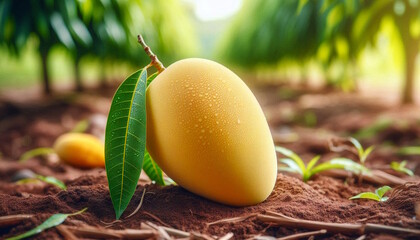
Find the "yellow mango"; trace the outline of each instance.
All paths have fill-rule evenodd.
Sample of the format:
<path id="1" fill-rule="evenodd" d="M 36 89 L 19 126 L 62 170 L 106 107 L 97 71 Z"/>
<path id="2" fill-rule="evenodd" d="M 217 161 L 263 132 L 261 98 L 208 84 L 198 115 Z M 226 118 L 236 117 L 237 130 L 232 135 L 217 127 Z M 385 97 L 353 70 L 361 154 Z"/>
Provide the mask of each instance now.
<path id="1" fill-rule="evenodd" d="M 277 175 L 277 163 L 274 145 L 269 128 L 261 107 L 252 93 L 243 81 L 234 73 L 220 64 L 209 60 L 193 58 L 181 60 L 171 65 L 159 75 L 155 79 L 149 86 L 146 93 L 147 119 L 147 149 L 152 157 L 169 177 L 181 186 L 192 192 L 212 200 L 222 203 L 235 206 L 243 206 L 256 204 L 265 200 L 273 190 Z"/>
<path id="2" fill-rule="evenodd" d="M 60 136 L 55 142 L 53 147 L 55 151 L 61 160 L 71 165 L 78 167 L 84 168 L 105 167 L 104 144 L 99 139 L 92 135 L 83 133 L 67 133 Z"/>

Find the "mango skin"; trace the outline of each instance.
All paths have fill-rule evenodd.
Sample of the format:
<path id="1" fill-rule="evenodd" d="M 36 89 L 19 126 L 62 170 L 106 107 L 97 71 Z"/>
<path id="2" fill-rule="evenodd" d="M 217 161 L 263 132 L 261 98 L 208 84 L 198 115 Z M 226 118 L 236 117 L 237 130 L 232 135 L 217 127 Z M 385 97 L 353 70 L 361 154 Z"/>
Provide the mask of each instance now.
<path id="1" fill-rule="evenodd" d="M 146 93 L 147 121 L 147 149 L 152 157 L 169 177 L 185 189 L 214 201 L 234 206 L 244 206 L 256 204 L 265 200 L 273 190 L 277 176 L 277 163 L 274 145 L 268 125 L 262 110 L 253 94 L 241 79 L 231 71 L 220 64 L 209 60 L 193 58 L 179 61 L 171 65 L 159 75 L 155 79 L 149 86 Z"/>
<path id="2" fill-rule="evenodd" d="M 101 140 L 92 135 L 83 133 L 67 133 L 60 136 L 55 142 L 53 147 L 55 151 L 61 160 L 73 166 L 81 168 L 88 168 L 103 167 L 105 166 L 104 145 Z"/>

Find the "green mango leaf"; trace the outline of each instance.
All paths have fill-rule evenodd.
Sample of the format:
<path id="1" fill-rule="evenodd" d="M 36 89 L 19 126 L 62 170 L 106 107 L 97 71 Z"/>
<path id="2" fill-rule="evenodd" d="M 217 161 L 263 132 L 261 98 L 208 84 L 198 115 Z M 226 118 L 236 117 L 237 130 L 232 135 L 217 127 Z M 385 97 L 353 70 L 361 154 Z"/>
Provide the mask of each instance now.
<path id="1" fill-rule="evenodd" d="M 51 16 L 50 22 L 52 27 L 61 43 L 67 47 L 65 48 L 72 49 L 76 46 L 75 45 L 73 39 L 62 16 L 57 12 L 54 12 Z"/>
<path id="2" fill-rule="evenodd" d="M 82 213 L 88 209 L 86 208 L 83 209 L 77 212 L 70 214 L 60 214 L 62 213 L 55 214 L 48 218 L 48 219 L 38 226 L 22 234 L 18 235 L 14 237 L 8 238 L 5 240 L 17 240 L 26 238 L 37 234 L 40 233 L 45 230 L 59 225 L 64 222 L 67 218 L 67 217 L 77 215 Z"/>
<path id="3" fill-rule="evenodd" d="M 154 181 L 160 185 L 163 186 L 165 185 L 165 182 L 163 178 L 163 174 L 161 169 L 151 157 L 147 150 L 145 152 L 143 163 L 143 169 L 148 176 L 152 181 Z"/>
<path id="4" fill-rule="evenodd" d="M 118 220 L 128 205 L 135 191 L 141 171 L 143 165 L 143 161 L 146 144 L 146 92 L 147 69 L 143 68 L 130 76 L 120 85 L 113 98 L 107 122 L 105 138 L 105 163 L 110 193 L 117 219 Z"/>
<path id="5" fill-rule="evenodd" d="M 156 72 L 152 74 L 147 78 L 147 88 L 153 80 L 158 76 L 158 72 Z"/>
<path id="6" fill-rule="evenodd" d="M 91 46 L 91 45 L 93 41 L 91 36 L 88 30 L 85 25 L 80 19 L 76 18 L 71 18 L 70 22 L 70 26 L 73 33 L 74 32 L 77 38 L 86 46 Z"/>
<path id="7" fill-rule="evenodd" d="M 382 199 L 379 196 L 374 193 L 370 192 L 364 192 L 350 198 L 349 198 L 350 200 L 359 199 L 369 199 L 377 201 L 379 201 Z"/>

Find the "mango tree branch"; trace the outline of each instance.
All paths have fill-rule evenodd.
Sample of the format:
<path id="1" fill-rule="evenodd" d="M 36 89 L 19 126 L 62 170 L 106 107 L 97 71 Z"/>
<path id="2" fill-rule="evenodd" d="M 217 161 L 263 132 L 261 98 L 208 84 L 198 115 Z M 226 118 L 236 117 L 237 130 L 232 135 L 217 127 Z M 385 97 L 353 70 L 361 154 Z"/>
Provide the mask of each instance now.
<path id="1" fill-rule="evenodd" d="M 138 35 L 138 41 L 142 46 L 147 55 L 150 57 L 151 61 L 150 65 L 154 66 L 158 71 L 160 73 L 165 70 L 165 69 L 164 65 L 160 62 L 156 55 L 154 54 L 150 48 L 145 42 L 142 36 L 140 35 Z"/>

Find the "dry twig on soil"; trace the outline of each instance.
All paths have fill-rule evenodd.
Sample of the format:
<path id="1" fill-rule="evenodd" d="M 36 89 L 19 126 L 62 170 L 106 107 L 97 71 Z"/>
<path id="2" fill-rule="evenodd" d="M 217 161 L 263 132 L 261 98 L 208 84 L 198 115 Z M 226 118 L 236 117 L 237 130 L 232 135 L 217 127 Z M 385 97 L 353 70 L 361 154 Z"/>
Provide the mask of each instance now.
<path id="1" fill-rule="evenodd" d="M 109 239 L 113 239 L 120 238 L 121 236 L 112 231 L 114 231 L 115 230 L 101 228 L 89 226 L 81 226 L 76 227 L 72 226 L 65 226 L 66 229 L 78 237 L 83 238 L 102 239 L 100 238 Z"/>
<path id="2" fill-rule="evenodd" d="M 260 221 L 278 224 L 278 225 L 287 227 L 300 228 L 304 228 L 314 230 L 319 230 L 324 229 L 330 232 L 336 233 L 351 234 L 357 234 L 362 235 L 366 233 L 387 233 L 396 234 L 400 233 L 409 234 L 415 236 L 420 236 L 420 230 L 414 229 L 396 227 L 377 224 L 367 223 L 329 223 L 325 222 L 315 221 L 300 219 L 289 217 L 280 213 L 270 212 L 265 213 L 267 214 L 259 214 L 257 217 Z"/>
<path id="3" fill-rule="evenodd" d="M 155 237 L 157 235 L 156 231 L 152 230 L 145 230 L 131 229 L 117 230 L 101 228 L 87 226 L 79 227 L 67 226 L 65 227 L 75 235 L 82 238 L 103 239 L 122 239 L 120 238 L 129 239 L 147 239 Z"/>
<path id="4" fill-rule="evenodd" d="M 146 211 L 142 211 L 142 213 L 150 217 L 161 224 L 162 225 L 169 228 L 173 228 L 171 226 L 163 222 L 161 219 L 154 215 Z"/>
<path id="5" fill-rule="evenodd" d="M 305 238 L 317 235 L 322 235 L 327 233 L 327 230 L 323 229 L 320 229 L 322 230 L 307 232 L 299 233 L 283 237 L 279 238 L 276 239 L 279 240 L 293 240 L 298 239 Z"/>
<path id="6" fill-rule="evenodd" d="M 162 228 L 170 235 L 176 237 L 187 238 L 191 235 L 187 232 L 186 232 L 176 229 L 162 226 L 158 226 L 148 221 L 149 222 L 143 223 L 141 225 L 141 229 L 152 229 L 157 230 L 158 227 Z"/>
<path id="7" fill-rule="evenodd" d="M 61 225 L 56 227 L 60 234 L 63 236 L 65 240 L 75 240 L 79 239 L 65 226 Z"/>
<path id="8" fill-rule="evenodd" d="M 230 232 L 225 235 L 217 239 L 220 240 L 228 240 L 232 238 L 233 238 L 234 234 L 231 232 Z"/>
<path id="9" fill-rule="evenodd" d="M 113 224 L 120 222 L 122 222 L 122 221 L 118 219 L 116 220 L 115 220 L 111 222 L 105 222 L 101 220 L 100 222 L 104 224 L 105 224 L 105 228 L 111 227 Z"/>
<path id="10" fill-rule="evenodd" d="M 5 227 L 17 224 L 25 220 L 29 219 L 33 217 L 33 215 L 27 214 L 20 214 L 18 215 L 1 216 L 0 219 L 0 227 Z"/>
<path id="11" fill-rule="evenodd" d="M 144 188 L 141 198 L 140 202 L 136 209 L 130 214 L 126 217 L 123 219 L 127 219 L 131 217 L 137 213 L 141 207 L 143 203 L 144 197 L 146 192 L 146 188 Z"/>
<path id="12" fill-rule="evenodd" d="M 249 215 L 243 216 L 238 217 L 230 218 L 223 219 L 208 223 L 205 225 L 210 226 L 215 224 L 228 223 L 234 223 L 243 221 L 252 217 L 254 217 L 258 215 L 259 214 L 254 213 Z"/>
<path id="13" fill-rule="evenodd" d="M 197 232 L 191 232 L 190 235 L 190 239 L 193 240 L 214 240 L 216 239 L 208 235 L 199 233 Z"/>
<path id="14" fill-rule="evenodd" d="M 370 182 L 379 185 L 389 185 L 393 186 L 398 185 L 405 184 L 407 181 L 403 179 L 387 173 L 380 170 L 372 170 L 370 175 L 366 174 L 362 174 L 362 178 L 368 182 Z M 337 178 L 347 178 L 352 177 L 355 175 L 353 173 L 343 170 L 339 169 L 336 169 L 332 170 L 328 170 L 321 173 L 323 175 L 324 175 Z"/>
<path id="15" fill-rule="evenodd" d="M 362 235 L 356 239 L 354 240 L 364 240 L 366 237 L 366 235 Z"/>

